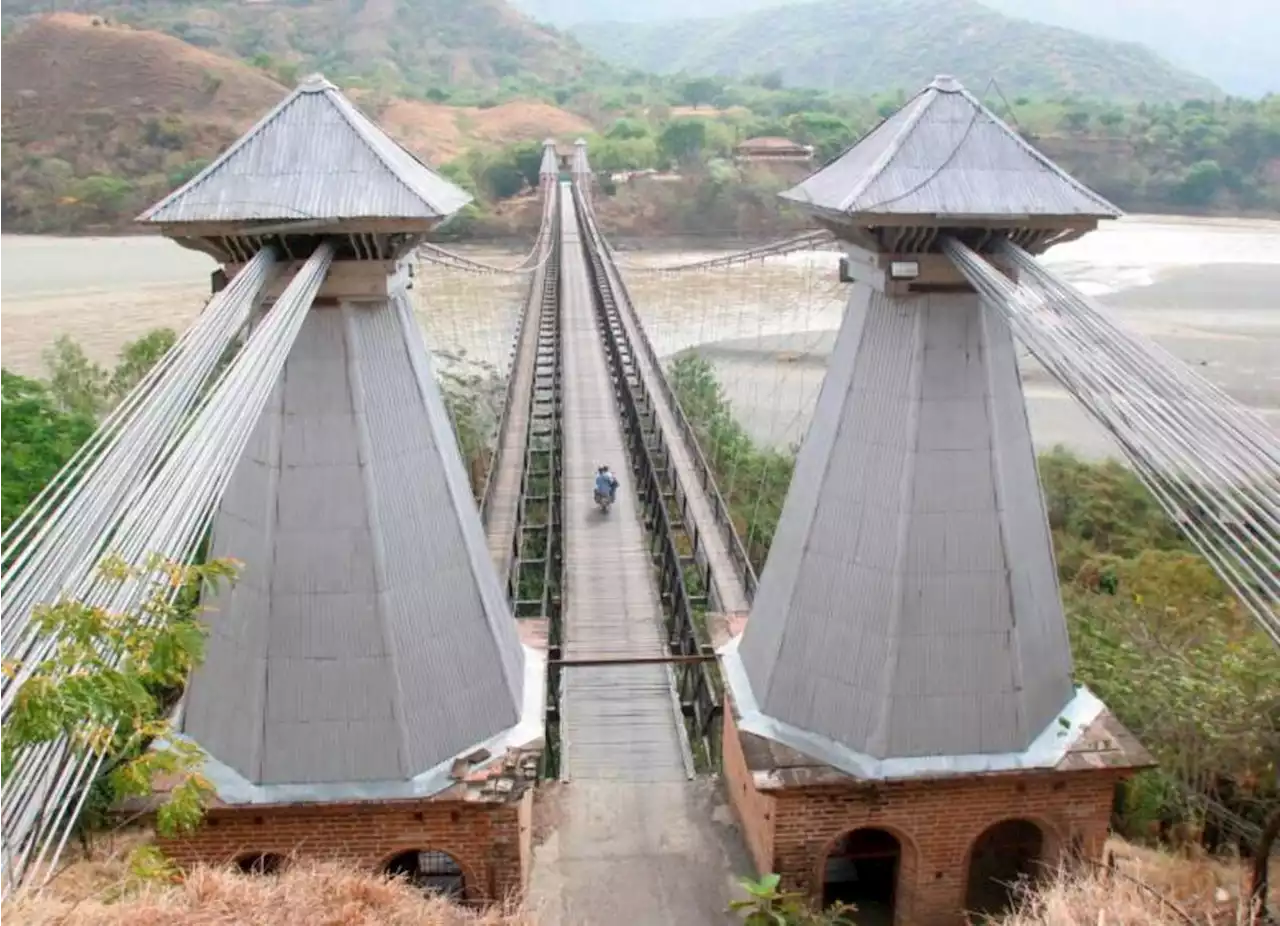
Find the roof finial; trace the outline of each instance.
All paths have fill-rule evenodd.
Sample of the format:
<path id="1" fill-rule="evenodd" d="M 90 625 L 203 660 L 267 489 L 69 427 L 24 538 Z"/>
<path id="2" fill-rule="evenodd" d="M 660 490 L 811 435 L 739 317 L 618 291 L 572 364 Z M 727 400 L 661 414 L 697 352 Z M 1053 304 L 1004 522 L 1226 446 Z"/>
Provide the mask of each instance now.
<path id="1" fill-rule="evenodd" d="M 304 77 L 299 83 L 298 88 L 301 92 L 320 92 L 330 89 L 336 89 L 335 85 L 330 82 L 320 72 L 315 72 Z"/>

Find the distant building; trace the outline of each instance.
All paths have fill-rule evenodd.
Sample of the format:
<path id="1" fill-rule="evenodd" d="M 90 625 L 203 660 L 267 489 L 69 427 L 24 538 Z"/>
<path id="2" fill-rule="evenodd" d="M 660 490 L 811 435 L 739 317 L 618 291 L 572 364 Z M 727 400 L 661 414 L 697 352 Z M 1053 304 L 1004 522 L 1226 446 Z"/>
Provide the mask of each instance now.
<path id="1" fill-rule="evenodd" d="M 797 143 L 783 137 L 757 137 L 743 141 L 735 147 L 735 159 L 742 161 L 776 161 L 806 163 L 812 161 L 814 153 L 814 147 Z"/>

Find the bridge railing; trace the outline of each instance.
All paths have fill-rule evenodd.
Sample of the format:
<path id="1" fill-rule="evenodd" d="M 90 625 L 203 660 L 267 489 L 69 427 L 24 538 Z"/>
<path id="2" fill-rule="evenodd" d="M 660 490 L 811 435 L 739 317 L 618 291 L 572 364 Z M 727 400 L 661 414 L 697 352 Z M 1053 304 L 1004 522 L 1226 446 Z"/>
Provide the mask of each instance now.
<path id="1" fill-rule="evenodd" d="M 746 547 L 734 526 L 731 511 L 719 488 L 696 433 L 673 389 L 618 270 L 614 255 L 605 238 L 597 233 L 601 252 L 615 285 L 614 290 L 618 300 L 629 314 L 639 338 L 640 344 L 657 375 L 657 385 L 671 410 L 682 440 L 697 473 L 697 480 L 711 507 L 713 517 L 728 550 L 748 602 L 753 602 L 759 579 L 747 553 Z M 690 522 L 686 508 L 687 495 L 678 491 L 683 516 Z M 591 223 L 594 230 L 594 216 Z"/>
<path id="2" fill-rule="evenodd" d="M 660 474 L 670 469 L 659 465 L 655 458 L 664 451 L 660 427 L 645 427 L 646 416 L 652 416 L 651 402 L 642 378 L 634 367 L 630 339 L 620 317 L 613 284 L 606 267 L 602 241 L 588 208 L 575 186 L 576 205 L 588 247 L 588 269 L 595 281 L 593 298 L 606 335 L 605 345 L 617 378 L 616 389 L 624 417 L 624 428 L 637 475 L 646 526 L 650 528 L 650 556 L 659 569 L 659 592 L 665 606 L 668 647 L 673 655 L 687 657 L 703 656 L 695 615 L 695 600 L 689 591 L 685 575 L 687 558 L 681 555 L 676 543 L 676 530 L 668 506 L 668 496 Z M 690 660 L 674 664 L 674 675 L 681 708 L 691 726 L 692 737 L 706 746 L 708 763 L 715 767 L 719 758 L 719 737 L 722 700 L 716 678 L 707 662 Z M 650 432 L 657 432 L 657 447 L 650 446 Z M 670 472 L 673 485 L 677 474 Z"/>
<path id="3" fill-rule="evenodd" d="M 512 362 L 504 393 L 502 408 L 496 428 L 495 448 L 490 458 L 483 482 L 476 499 L 479 506 L 482 522 L 488 523 L 493 494 L 494 476 L 503 464 L 504 451 L 502 438 L 509 422 L 514 396 L 516 378 L 515 365 L 518 361 L 519 349 L 534 302 L 541 299 L 548 262 L 543 260 L 533 275 L 511 345 Z M 543 218 L 539 229 L 538 242 L 544 248 L 554 247 L 556 230 L 555 189 L 544 183 L 543 196 Z"/>

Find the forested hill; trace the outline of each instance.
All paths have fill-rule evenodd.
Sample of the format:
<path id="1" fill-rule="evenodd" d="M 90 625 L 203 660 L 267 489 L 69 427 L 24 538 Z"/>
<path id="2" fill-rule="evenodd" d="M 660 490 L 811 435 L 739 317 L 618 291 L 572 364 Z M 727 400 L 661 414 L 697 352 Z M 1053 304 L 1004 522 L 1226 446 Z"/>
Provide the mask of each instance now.
<path id="1" fill-rule="evenodd" d="M 986 4 L 1009 15 L 1022 16 L 1100 36 L 1138 42 L 1153 49 L 1175 63 L 1211 78 L 1231 94 L 1253 96 L 1280 92 L 1280 66 L 1275 65 L 1277 48 L 1280 44 L 1280 14 L 1274 0 L 1232 0 L 1220 3 L 1207 3 L 1202 0 L 982 0 Z"/>
<path id="2" fill-rule="evenodd" d="M 104 16 L 109 23 L 165 33 L 197 47 L 242 60 L 273 72 L 288 86 L 307 71 L 321 71 L 351 88 L 355 77 L 368 88 L 394 94 L 426 95 L 434 88 L 436 99 L 452 98 L 461 90 L 553 88 L 589 76 L 609 73 L 606 66 L 567 35 L 539 25 L 502 0 L 254 0 L 7 0 L 2 9 L 6 33 L 34 14 L 73 12 Z"/>
<path id="3" fill-rule="evenodd" d="M 632 24 L 613 22 L 582 23 L 572 31 L 584 44 L 611 62 L 650 71 L 735 76 L 776 72 L 786 84 L 865 94 L 917 89 L 939 73 L 948 73 L 979 89 L 992 78 L 1011 95 L 1159 101 L 1212 97 L 1222 92 L 1210 81 L 1177 68 L 1144 47 L 1009 17 L 971 0 L 819 0 L 718 19 Z"/>

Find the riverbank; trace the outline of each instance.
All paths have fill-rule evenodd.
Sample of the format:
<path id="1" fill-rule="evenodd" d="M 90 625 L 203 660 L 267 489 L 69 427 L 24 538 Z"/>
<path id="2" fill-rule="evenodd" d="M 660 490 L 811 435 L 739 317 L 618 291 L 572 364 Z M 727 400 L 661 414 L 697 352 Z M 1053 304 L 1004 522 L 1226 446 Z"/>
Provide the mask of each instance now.
<path id="1" fill-rule="evenodd" d="M 1179 216 L 1133 216 L 1105 226 L 1081 240 L 1049 251 L 1043 262 L 1082 290 L 1110 305 L 1124 324 L 1152 339 L 1280 428 L 1280 222 Z M 843 312 L 844 293 L 835 276 L 835 253 L 802 254 L 710 272 L 669 276 L 641 272 L 640 268 L 685 263 L 743 247 L 689 236 L 616 240 L 630 292 L 658 351 L 667 357 L 696 346 L 708 351 L 745 425 L 757 440 L 786 445 L 801 439 L 825 371 L 825 358 Z M 6 235 L 0 238 L 3 362 L 11 371 L 38 376 L 44 372 L 40 353 L 64 333 L 81 344 L 92 361 L 109 364 L 123 344 L 158 326 L 184 329 L 208 300 L 213 259 L 154 236 L 68 238 Z M 424 272 L 415 280 L 420 309 L 433 348 L 479 358 L 503 353 L 520 304 L 520 280 Z M 1113 443 L 1038 366 L 1028 361 L 1022 366 L 1034 437 L 1042 450 L 1062 442 L 1089 459 L 1114 454 Z M 501 263 L 526 249 L 525 241 L 509 247 L 451 244 L 455 250 Z"/>

